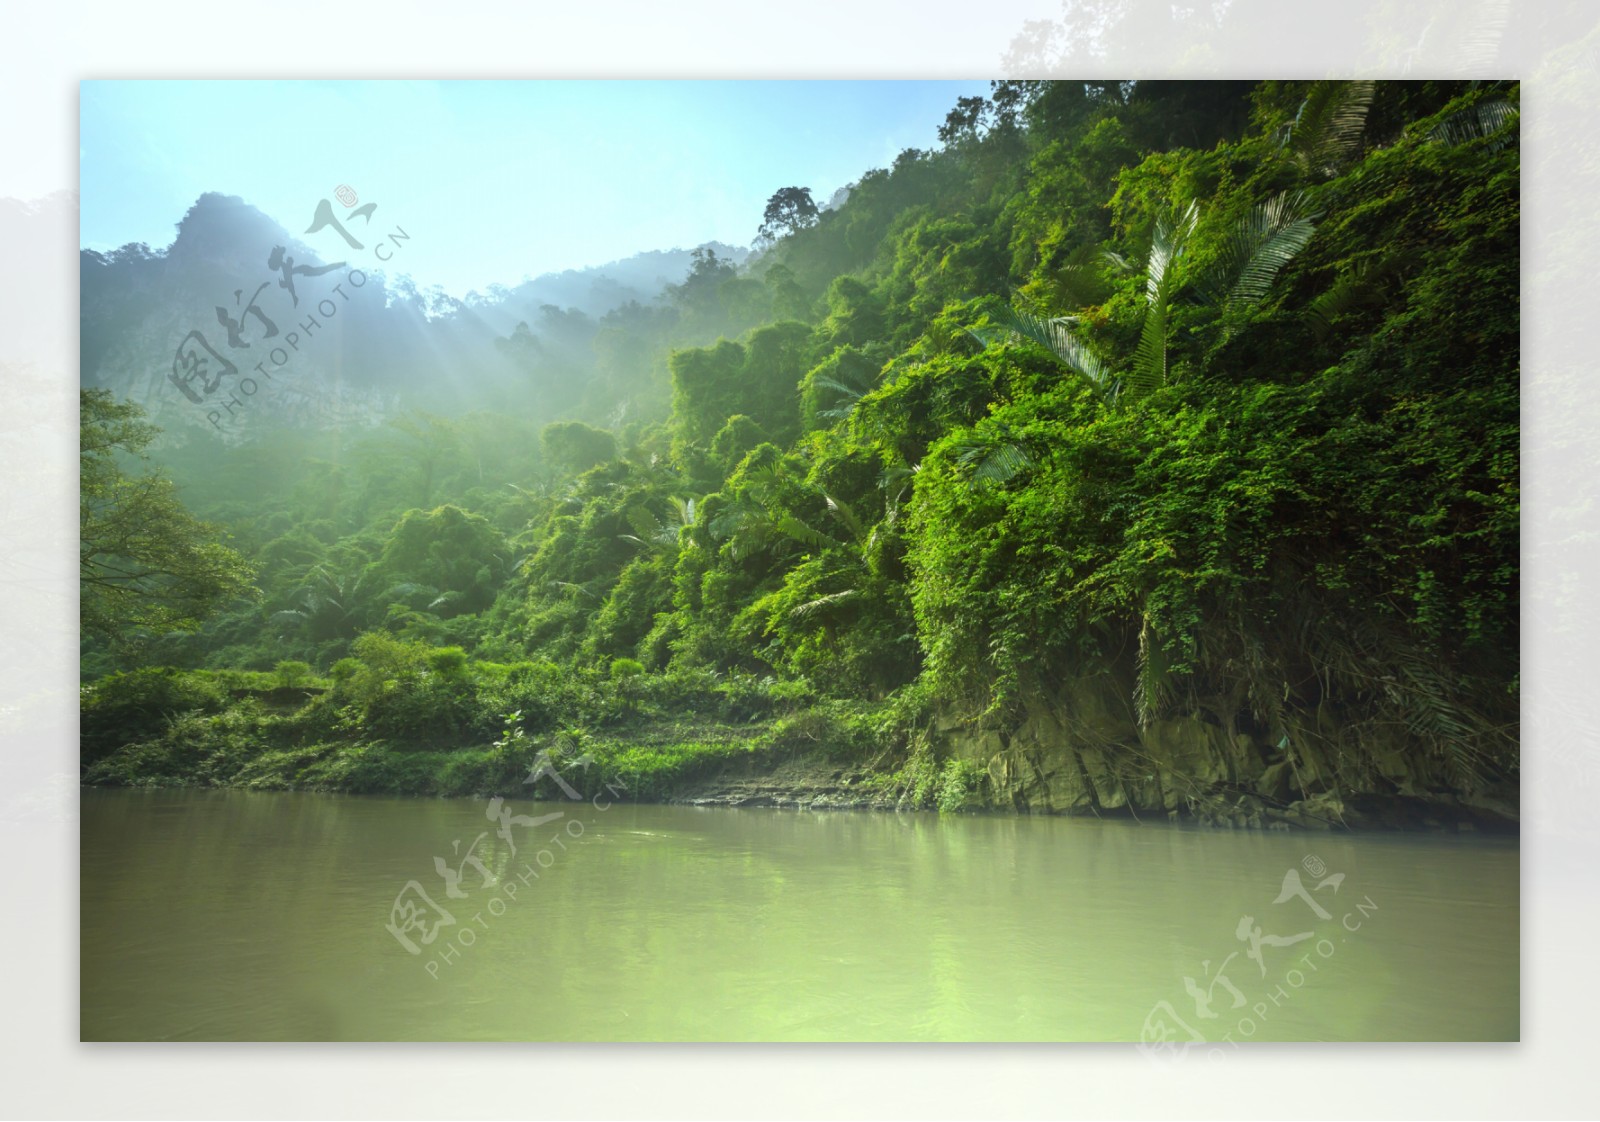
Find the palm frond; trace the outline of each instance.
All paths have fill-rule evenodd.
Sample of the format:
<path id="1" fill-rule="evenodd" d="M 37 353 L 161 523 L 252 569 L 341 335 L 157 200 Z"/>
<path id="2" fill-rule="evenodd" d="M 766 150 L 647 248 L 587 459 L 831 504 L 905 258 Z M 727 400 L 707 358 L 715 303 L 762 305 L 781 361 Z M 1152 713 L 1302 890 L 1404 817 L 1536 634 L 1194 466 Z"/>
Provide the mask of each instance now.
<path id="1" fill-rule="evenodd" d="M 1006 482 L 1033 464 L 1034 460 L 1027 448 L 1019 442 L 1009 441 L 1001 444 L 977 443 L 962 445 L 957 454 L 957 462 L 963 467 L 971 470 L 973 481 Z"/>
<path id="2" fill-rule="evenodd" d="M 624 512 L 624 516 L 636 533 L 638 539 L 653 539 L 661 529 L 661 521 L 642 506 L 630 506 Z"/>
<path id="3" fill-rule="evenodd" d="M 859 590 L 850 589 L 821 597 L 796 606 L 789 612 L 793 618 L 803 618 L 817 612 L 855 598 L 860 595 Z"/>
<path id="4" fill-rule="evenodd" d="M 767 509 L 746 497 L 734 505 L 715 516 L 707 526 L 713 538 L 727 543 L 732 559 L 739 561 L 766 550 L 775 531 L 773 517 Z"/>
<path id="5" fill-rule="evenodd" d="M 1307 306 L 1307 315 L 1318 338 L 1326 338 L 1337 319 L 1371 302 L 1374 296 L 1370 275 L 1373 271 L 1365 262 L 1337 275 L 1331 287 L 1311 300 Z"/>
<path id="6" fill-rule="evenodd" d="M 758 491 L 774 490 L 789 482 L 790 476 L 778 463 L 769 463 L 754 468 L 745 473 L 744 479 L 753 488 Z"/>
<path id="7" fill-rule="evenodd" d="M 864 528 L 860 520 L 847 504 L 828 495 L 824 495 L 827 506 L 831 513 L 843 523 L 850 533 L 852 540 L 859 542 L 864 538 Z"/>
<path id="8" fill-rule="evenodd" d="M 1154 303 L 1170 290 L 1176 264 L 1185 253 L 1188 239 L 1198 221 L 1199 209 L 1197 202 L 1192 201 L 1180 216 L 1160 215 L 1155 224 L 1151 249 L 1146 268 L 1147 302 Z"/>
<path id="9" fill-rule="evenodd" d="M 1318 338 L 1326 338 L 1337 319 L 1361 308 L 1373 306 L 1382 302 L 1393 281 L 1404 274 L 1416 257 L 1415 252 L 1403 249 L 1386 253 L 1380 258 L 1367 258 L 1356 262 L 1337 274 L 1331 286 L 1308 303 L 1306 313 Z"/>
<path id="10" fill-rule="evenodd" d="M 1180 216 L 1163 215 L 1157 220 L 1146 270 L 1147 307 L 1131 370 L 1125 378 L 1126 389 L 1137 398 L 1144 397 L 1166 383 L 1168 369 L 1166 344 L 1170 305 L 1180 283 L 1178 264 L 1186 254 L 1188 241 L 1198 220 L 1198 204 L 1192 201 Z"/>
<path id="11" fill-rule="evenodd" d="M 775 521 L 774 528 L 780 533 L 803 545 L 819 550 L 823 550 L 840 547 L 841 543 L 830 536 L 812 527 L 791 513 L 785 513 Z"/>
<path id="12" fill-rule="evenodd" d="M 1166 343 L 1168 318 L 1166 302 L 1152 303 L 1146 310 L 1131 369 L 1124 379 L 1126 390 L 1136 399 L 1142 398 L 1164 385 L 1167 379 L 1167 362 Z"/>
<path id="13" fill-rule="evenodd" d="M 1009 307 L 1002 307 L 990 315 L 995 326 L 971 329 L 970 333 L 986 345 L 1022 339 L 1039 345 L 1052 352 L 1061 363 L 1080 377 L 1098 396 L 1109 397 L 1114 393 L 1115 379 L 1083 341 L 1071 333 L 1070 326 L 1074 321 L 1067 317 L 1048 319 Z"/>
<path id="14" fill-rule="evenodd" d="M 1070 253 L 1067 259 L 1056 269 L 1052 279 L 1056 290 L 1062 298 L 1062 302 L 1079 308 L 1101 305 L 1114 290 L 1104 274 L 1109 263 L 1104 254 L 1091 243 L 1085 243 Z"/>
<path id="15" fill-rule="evenodd" d="M 1026 448 L 1019 444 L 1008 443 L 996 447 L 978 465 L 974 472 L 974 478 L 1002 483 L 1008 481 L 1034 463 L 1033 457 Z"/>
<path id="16" fill-rule="evenodd" d="M 866 391 L 865 389 L 828 376 L 818 376 L 812 379 L 813 385 L 832 390 L 839 394 L 853 399 L 862 396 Z"/>
<path id="17" fill-rule="evenodd" d="M 1239 222 L 1218 258 L 1203 278 L 1202 286 L 1211 298 L 1231 308 L 1250 306 L 1260 302 L 1266 295 L 1279 272 L 1308 245 L 1315 232 L 1318 214 L 1311 211 L 1309 196 L 1302 190 L 1281 193 L 1259 204 Z"/>
<path id="18" fill-rule="evenodd" d="M 1372 81 L 1323 82 L 1314 83 L 1302 104 L 1293 123 L 1280 133 L 1280 143 L 1292 150 L 1304 169 L 1310 173 L 1321 176 L 1331 176 L 1359 152 L 1368 113 L 1375 93 L 1376 83 Z"/>
<path id="19" fill-rule="evenodd" d="M 1102 258 L 1104 262 L 1111 266 L 1113 270 L 1124 275 L 1132 275 L 1137 272 L 1137 268 L 1123 255 L 1108 249 L 1102 252 Z"/>
<path id="20" fill-rule="evenodd" d="M 818 417 L 834 420 L 848 417 L 853 413 L 868 390 L 831 377 L 819 376 L 812 380 L 813 385 L 833 392 L 838 403 L 831 408 L 816 411 Z"/>
<path id="21" fill-rule="evenodd" d="M 879 478 L 878 487 L 888 495 L 886 502 L 891 511 L 904 495 L 907 487 L 911 485 L 916 473 L 916 468 L 908 466 L 903 463 L 897 463 L 885 468 Z"/>
<path id="22" fill-rule="evenodd" d="M 1433 128 L 1427 135 L 1428 140 L 1449 145 L 1458 145 L 1481 139 L 1489 139 L 1489 148 L 1497 150 L 1517 138 L 1517 132 L 1513 129 L 1500 135 L 1507 125 L 1519 121 L 1519 108 L 1504 99 L 1479 102 L 1450 115 Z"/>

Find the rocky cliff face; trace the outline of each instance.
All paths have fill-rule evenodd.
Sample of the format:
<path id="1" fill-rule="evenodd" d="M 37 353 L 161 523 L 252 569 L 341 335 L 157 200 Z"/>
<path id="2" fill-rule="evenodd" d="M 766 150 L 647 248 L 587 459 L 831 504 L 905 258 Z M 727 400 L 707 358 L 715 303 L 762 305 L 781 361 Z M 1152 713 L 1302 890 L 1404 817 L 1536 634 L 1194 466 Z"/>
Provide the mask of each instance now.
<path id="1" fill-rule="evenodd" d="M 1035 693 L 1024 700 L 1022 720 L 1008 728 L 947 718 L 937 728 L 956 757 L 976 763 L 987 772 L 990 804 L 998 808 L 1044 813 L 1152 816 L 1238 827 L 1448 827 L 1491 830 L 1514 829 L 1518 818 L 1517 792 L 1512 782 L 1464 783 L 1447 758 L 1437 757 L 1401 736 L 1384 743 L 1363 742 L 1359 753 L 1347 746 L 1340 715 L 1327 708 L 1286 714 L 1287 734 L 1275 745 L 1247 732 L 1229 732 L 1207 714 L 1170 717 L 1139 727 L 1127 702 L 1132 685 L 1108 674 L 1066 681 L 1047 696 Z"/>

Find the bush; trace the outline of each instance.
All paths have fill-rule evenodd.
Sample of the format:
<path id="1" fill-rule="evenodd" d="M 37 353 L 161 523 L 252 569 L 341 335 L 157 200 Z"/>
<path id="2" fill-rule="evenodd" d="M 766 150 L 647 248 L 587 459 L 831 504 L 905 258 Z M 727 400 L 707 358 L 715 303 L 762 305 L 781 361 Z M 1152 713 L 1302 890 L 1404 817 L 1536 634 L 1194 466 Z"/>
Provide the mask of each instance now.
<path id="1" fill-rule="evenodd" d="M 187 713 L 217 713 L 226 707 L 228 699 L 223 689 L 205 673 L 176 671 L 170 668 L 152 668 L 111 675 L 81 690 L 80 759 L 86 767 L 110 755 L 123 745 L 155 736 L 164 731 L 170 718 Z"/>
<path id="2" fill-rule="evenodd" d="M 778 751 L 796 755 L 819 751 L 830 761 L 857 761 L 865 759 L 880 745 L 874 712 L 869 707 L 834 701 L 779 718 L 763 740 Z"/>
<path id="3" fill-rule="evenodd" d="M 753 741 L 739 742 L 687 742 L 662 745 L 601 748 L 593 753 L 601 767 L 593 780 L 583 771 L 563 772 L 563 777 L 587 794 L 598 793 L 607 779 L 619 784 L 631 798 L 659 798 L 667 795 L 684 784 L 721 768 L 730 761 L 748 757 L 758 749 Z"/>
<path id="4" fill-rule="evenodd" d="M 953 758 L 946 761 L 940 773 L 936 801 L 940 814 L 953 813 L 980 803 L 979 793 L 987 779 L 987 772 L 975 762 Z"/>
<path id="5" fill-rule="evenodd" d="M 644 673 L 644 665 L 637 660 L 630 658 L 618 658 L 613 660 L 610 667 L 610 676 L 613 681 L 621 681 Z"/>
<path id="6" fill-rule="evenodd" d="M 467 665 L 467 655 L 460 646 L 448 646 L 436 649 L 429 653 L 426 660 L 430 669 L 443 677 L 459 677 L 465 673 Z"/>
<path id="7" fill-rule="evenodd" d="M 278 685 L 284 688 L 295 688 L 305 685 L 312 677 L 312 667 L 307 663 L 302 661 L 284 660 L 276 663 L 275 672 Z"/>
<path id="8" fill-rule="evenodd" d="M 251 760 L 267 748 L 275 727 L 271 718 L 263 718 L 255 703 L 247 701 L 214 716 L 195 711 L 172 715 L 158 734 L 126 744 L 86 769 L 85 783 L 145 787 L 193 786 L 210 787 L 231 785 Z"/>
<path id="9" fill-rule="evenodd" d="M 534 735 L 571 723 L 587 723 L 598 718 L 605 710 L 605 702 L 593 681 L 581 674 L 562 669 L 552 662 L 546 660 L 537 662 L 522 662 L 489 671 L 481 662 L 476 668 L 478 685 L 474 709 L 473 728 L 488 740 L 501 731 L 503 714 L 521 712 L 521 726 Z"/>

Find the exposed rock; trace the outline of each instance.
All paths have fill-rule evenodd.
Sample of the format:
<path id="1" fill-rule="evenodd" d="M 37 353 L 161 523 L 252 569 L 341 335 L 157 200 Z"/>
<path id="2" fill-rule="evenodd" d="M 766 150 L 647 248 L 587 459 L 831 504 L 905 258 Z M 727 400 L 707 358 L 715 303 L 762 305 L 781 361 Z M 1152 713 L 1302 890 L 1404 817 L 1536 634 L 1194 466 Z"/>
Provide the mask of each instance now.
<path id="1" fill-rule="evenodd" d="M 1284 716 L 1287 731 L 1275 745 L 1220 725 L 1208 715 L 1168 716 L 1139 728 L 1127 703 L 1128 685 L 1107 674 L 1060 683 L 1048 698 L 1035 694 L 1023 699 L 1021 723 L 1009 730 L 944 718 L 936 724 L 952 754 L 979 764 L 988 772 L 991 806 L 1035 813 L 1165 815 L 1229 828 L 1380 829 L 1514 829 L 1517 821 L 1516 792 L 1459 791 L 1444 762 L 1407 741 L 1402 730 L 1393 742 L 1373 747 L 1363 768 L 1352 768 L 1341 753 L 1340 716 L 1328 705 Z"/>

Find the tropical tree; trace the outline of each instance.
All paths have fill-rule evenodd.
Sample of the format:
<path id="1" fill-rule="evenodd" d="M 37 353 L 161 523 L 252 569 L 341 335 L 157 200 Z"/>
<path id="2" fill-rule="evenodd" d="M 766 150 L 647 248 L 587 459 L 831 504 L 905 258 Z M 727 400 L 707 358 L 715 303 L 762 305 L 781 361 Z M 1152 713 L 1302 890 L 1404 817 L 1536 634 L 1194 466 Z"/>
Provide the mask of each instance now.
<path id="1" fill-rule="evenodd" d="M 307 576 L 302 586 L 295 594 L 295 606 L 274 613 L 270 620 L 275 625 L 302 628 L 314 642 L 352 638 L 361 627 L 368 605 L 368 583 L 365 574 L 340 574 L 325 566 L 317 566 Z"/>
<path id="2" fill-rule="evenodd" d="M 685 499 L 673 497 L 672 501 L 674 518 L 669 520 L 659 518 L 642 505 L 628 508 L 625 513 L 636 533 L 621 535 L 622 539 L 640 546 L 647 551 L 675 553 L 683 537 L 695 523 L 696 505 L 694 498 Z"/>
<path id="3" fill-rule="evenodd" d="M 118 458 L 145 461 L 145 450 L 161 430 L 146 420 L 143 408 L 132 402 L 118 402 L 108 390 L 80 391 L 80 629 L 84 636 L 125 651 L 163 633 L 196 629 L 205 617 L 234 599 L 255 595 L 253 567 L 225 543 L 222 530 L 194 517 L 179 501 L 173 483 L 147 470 L 127 474 Z"/>
<path id="4" fill-rule="evenodd" d="M 757 241 L 772 242 L 784 236 L 815 225 L 819 218 L 819 211 L 812 198 L 810 189 L 790 186 L 779 190 L 770 197 L 765 207 L 762 223 L 757 232 Z"/>
<path id="5" fill-rule="evenodd" d="M 1225 312 L 1253 306 L 1264 299 L 1278 273 L 1308 244 L 1316 228 L 1307 193 L 1296 191 L 1280 194 L 1256 206 L 1233 227 L 1215 258 L 1191 281 L 1183 267 L 1202 217 L 1197 201 L 1178 213 L 1158 216 L 1144 268 L 1145 296 L 1139 340 L 1133 353 L 1117 373 L 1076 332 L 1077 316 L 1042 317 L 1013 307 L 1002 307 L 990 316 L 990 325 L 970 330 L 985 345 L 1018 340 L 1041 345 L 1107 405 L 1121 407 L 1145 398 L 1168 382 L 1170 318 L 1177 297 L 1184 292 Z M 1132 271 L 1132 267 L 1118 255 L 1107 253 L 1106 260 L 1116 269 Z"/>

